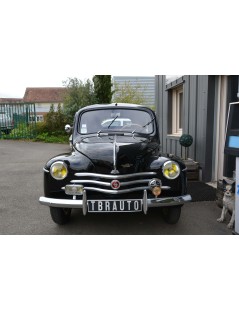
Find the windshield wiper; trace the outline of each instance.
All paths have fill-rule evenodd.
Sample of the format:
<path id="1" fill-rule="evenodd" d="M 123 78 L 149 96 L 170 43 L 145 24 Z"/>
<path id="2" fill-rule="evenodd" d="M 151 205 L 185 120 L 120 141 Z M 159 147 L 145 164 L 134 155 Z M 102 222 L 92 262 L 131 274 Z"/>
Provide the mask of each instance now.
<path id="1" fill-rule="evenodd" d="M 153 119 L 152 119 L 147 123 L 143 126 L 140 127 L 144 128 L 154 121 L 156 118 L 155 116 Z M 133 135 L 135 133 L 137 129 L 136 129 L 131 132 Z M 141 133 L 142 130 L 138 132 L 139 133 Z"/>
<path id="2" fill-rule="evenodd" d="M 109 129 L 110 127 L 118 117 L 118 115 L 117 115 L 108 126 L 107 128 Z M 97 132 L 97 136 L 100 136 L 100 134 L 102 131 L 102 129 L 101 129 Z"/>
<path id="3" fill-rule="evenodd" d="M 118 114 L 112 121 L 109 125 L 108 128 L 109 130 L 110 127 L 118 117 Z"/>
<path id="4" fill-rule="evenodd" d="M 142 125 L 143 128 L 147 126 L 151 123 L 157 118 L 155 116 L 154 118 L 143 126 Z"/>

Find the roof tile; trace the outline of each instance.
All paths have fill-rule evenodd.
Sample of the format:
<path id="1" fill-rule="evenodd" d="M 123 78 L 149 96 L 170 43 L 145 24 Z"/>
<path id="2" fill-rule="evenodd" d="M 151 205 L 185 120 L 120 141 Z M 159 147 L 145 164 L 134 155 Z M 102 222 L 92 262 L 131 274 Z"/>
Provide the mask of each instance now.
<path id="1" fill-rule="evenodd" d="M 62 103 L 67 92 L 67 88 L 63 87 L 38 87 L 36 88 L 26 88 L 25 94 L 23 100 L 24 102 L 41 103 Z"/>
<path id="2" fill-rule="evenodd" d="M 23 102 L 22 98 L 0 98 L 0 104 L 12 104 L 21 103 Z"/>

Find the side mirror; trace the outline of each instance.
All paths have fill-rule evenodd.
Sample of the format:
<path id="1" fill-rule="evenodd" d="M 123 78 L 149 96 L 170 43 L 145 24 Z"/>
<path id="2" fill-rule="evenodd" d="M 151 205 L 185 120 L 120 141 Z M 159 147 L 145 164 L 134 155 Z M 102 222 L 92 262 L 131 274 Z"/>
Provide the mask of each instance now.
<path id="1" fill-rule="evenodd" d="M 65 126 L 65 130 L 67 133 L 71 133 L 72 129 L 72 127 L 68 124 L 66 125 Z"/>

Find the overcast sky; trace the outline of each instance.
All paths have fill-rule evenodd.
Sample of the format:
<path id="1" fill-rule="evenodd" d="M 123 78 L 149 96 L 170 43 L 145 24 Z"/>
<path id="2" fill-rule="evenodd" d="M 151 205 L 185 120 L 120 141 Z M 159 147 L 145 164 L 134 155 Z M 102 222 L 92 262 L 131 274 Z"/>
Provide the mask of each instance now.
<path id="1" fill-rule="evenodd" d="M 70 77 L 76 77 L 82 79 L 91 78 L 95 74 L 127 75 L 184 74 L 206 74 L 237 73 L 229 71 L 235 62 L 231 62 L 234 55 L 237 60 L 237 53 L 234 47 L 238 40 L 231 31 L 236 27 L 237 13 L 228 3 L 228 10 L 221 6 L 221 1 L 217 1 L 217 14 L 213 14 L 215 10 L 215 6 L 207 1 L 202 0 L 197 8 L 197 15 L 187 13 L 187 19 L 177 12 L 185 6 L 192 9 L 190 0 L 164 2 L 151 0 L 146 1 L 133 1 L 93 0 L 89 1 L 73 0 L 62 1 L 46 0 L 8 0 L 0 2 L 0 97 L 22 97 L 26 87 L 61 86 L 63 81 Z M 230 31 L 225 28 L 227 13 L 230 13 Z M 210 30 L 212 14 L 215 19 L 213 29 Z M 230 51 L 230 57 L 225 57 L 225 53 Z"/>

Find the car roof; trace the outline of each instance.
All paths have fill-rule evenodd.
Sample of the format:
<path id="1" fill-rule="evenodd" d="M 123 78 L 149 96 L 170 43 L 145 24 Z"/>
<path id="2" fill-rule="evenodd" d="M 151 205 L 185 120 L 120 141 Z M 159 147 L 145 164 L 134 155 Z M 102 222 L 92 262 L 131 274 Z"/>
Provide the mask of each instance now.
<path id="1" fill-rule="evenodd" d="M 101 103 L 103 104 L 97 104 L 91 105 L 81 108 L 78 112 L 86 110 L 92 110 L 100 108 L 111 108 L 120 107 L 131 108 L 135 108 L 146 109 L 152 111 L 151 109 L 142 105 L 126 103 L 115 103 L 107 104 Z"/>

